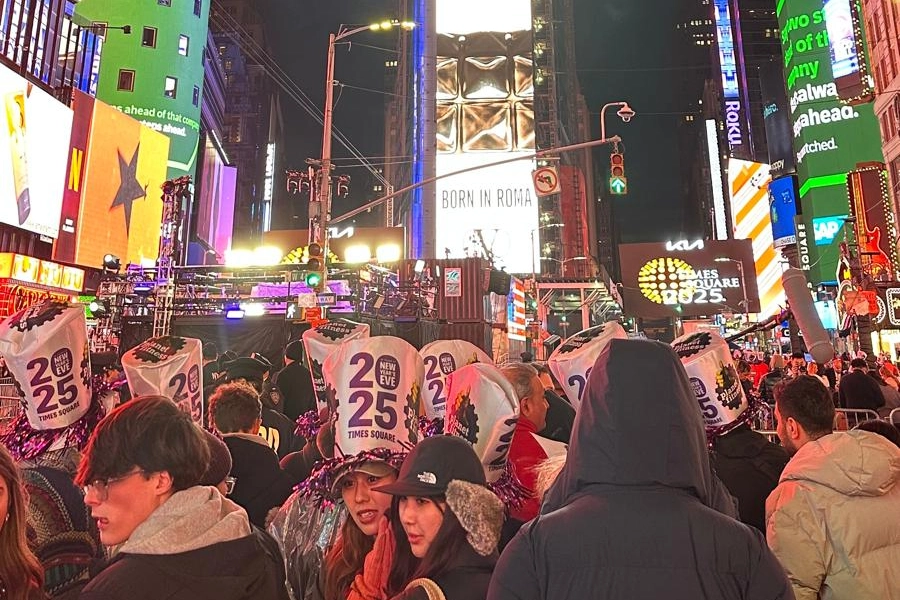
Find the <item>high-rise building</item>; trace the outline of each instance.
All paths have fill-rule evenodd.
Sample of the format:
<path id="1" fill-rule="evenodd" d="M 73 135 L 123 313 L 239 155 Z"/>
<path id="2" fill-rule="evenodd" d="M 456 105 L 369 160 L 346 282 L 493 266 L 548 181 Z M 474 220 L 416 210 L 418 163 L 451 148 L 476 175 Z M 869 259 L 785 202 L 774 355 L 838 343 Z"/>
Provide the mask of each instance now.
<path id="1" fill-rule="evenodd" d="M 0 210 L 0 252 L 12 252 L 43 259 L 51 258 L 53 241 L 59 234 L 61 205 L 64 189 L 69 136 L 73 120 L 72 104 L 74 90 L 92 94 L 96 91 L 101 44 L 101 35 L 74 18 L 75 2 L 68 0 L 0 0 L 0 113 L 3 125 L 0 137 L 0 193 L 5 209 Z"/>
<path id="2" fill-rule="evenodd" d="M 507 165 L 427 184 L 397 202 L 397 209 L 409 226 L 411 255 L 422 257 L 488 256 L 512 273 L 544 272 L 572 277 L 593 274 L 597 255 L 597 217 L 591 152 L 565 153 L 538 164 L 558 165 L 560 191 L 538 199 L 531 178 L 534 151 L 590 140 L 590 114 L 578 85 L 575 64 L 573 6 L 571 0 L 504 0 L 466 8 L 445 0 L 399 0 L 400 14 L 411 15 L 418 24 L 411 37 L 408 56 L 402 47 L 397 64 L 389 64 L 398 97 L 388 108 L 386 153 L 390 156 L 413 156 L 409 171 L 413 182 L 504 159 L 522 158 Z M 397 166 L 389 181 L 403 181 L 403 166 Z"/>
<path id="3" fill-rule="evenodd" d="M 140 2 L 100 0 L 82 0 L 77 4 L 76 15 L 106 32 L 96 97 L 169 137 L 170 149 L 168 172 L 170 178 L 194 174 L 197 161 L 204 73 L 203 54 L 208 32 L 209 0 Z"/>
<path id="4" fill-rule="evenodd" d="M 866 36 L 868 43 L 870 64 L 874 73 L 874 85 L 875 89 L 874 108 L 880 127 L 884 160 L 887 165 L 891 188 L 894 214 L 900 214 L 900 6 L 893 2 L 862 0 Z"/>
<path id="5" fill-rule="evenodd" d="M 223 0 L 215 7 L 211 20 L 211 27 L 225 74 L 225 117 L 222 144 L 231 162 L 237 169 L 237 187 L 235 205 L 234 236 L 236 244 L 254 245 L 260 241 L 262 233 L 271 229 L 276 173 L 282 173 L 281 162 L 283 127 L 279 95 L 259 59 L 269 54 L 266 38 L 265 21 L 257 3 L 247 0 Z"/>

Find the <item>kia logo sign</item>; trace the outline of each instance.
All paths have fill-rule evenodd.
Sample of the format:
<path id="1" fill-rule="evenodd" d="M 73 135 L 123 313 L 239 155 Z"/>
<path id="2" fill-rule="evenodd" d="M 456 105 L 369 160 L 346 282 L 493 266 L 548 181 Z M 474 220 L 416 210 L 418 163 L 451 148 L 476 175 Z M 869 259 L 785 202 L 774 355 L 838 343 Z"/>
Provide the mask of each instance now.
<path id="1" fill-rule="evenodd" d="M 847 215 L 837 215 L 835 216 L 814 218 L 812 223 L 814 232 L 815 242 L 816 246 L 828 245 L 832 244 L 843 226 Z"/>

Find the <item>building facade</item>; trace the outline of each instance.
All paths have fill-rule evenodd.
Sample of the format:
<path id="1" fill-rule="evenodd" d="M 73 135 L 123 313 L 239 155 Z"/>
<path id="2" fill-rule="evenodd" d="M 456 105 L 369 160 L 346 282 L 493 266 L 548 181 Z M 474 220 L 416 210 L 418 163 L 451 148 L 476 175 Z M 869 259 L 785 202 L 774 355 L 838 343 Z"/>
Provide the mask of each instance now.
<path id="1" fill-rule="evenodd" d="M 107 0 L 83 0 L 77 5 L 76 14 L 106 33 L 96 97 L 170 138 L 169 178 L 193 174 L 197 161 L 204 73 L 203 56 L 207 38 L 210 0 L 139 2 L 111 2 Z"/>

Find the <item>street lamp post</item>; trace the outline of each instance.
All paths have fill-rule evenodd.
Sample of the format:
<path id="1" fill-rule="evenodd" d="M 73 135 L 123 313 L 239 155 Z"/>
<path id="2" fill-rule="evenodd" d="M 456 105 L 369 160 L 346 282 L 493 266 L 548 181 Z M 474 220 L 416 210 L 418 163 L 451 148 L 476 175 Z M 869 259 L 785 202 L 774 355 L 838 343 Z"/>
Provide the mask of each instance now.
<path id="1" fill-rule="evenodd" d="M 537 285 L 536 270 L 537 266 L 535 258 L 536 251 L 535 246 L 535 233 L 546 229 L 555 228 L 560 228 L 564 227 L 564 223 L 553 223 L 551 224 L 545 225 L 531 230 L 530 234 L 531 236 L 532 271 L 532 281 L 536 294 L 537 292 Z"/>
<path id="2" fill-rule="evenodd" d="M 331 203 L 332 197 L 330 181 L 333 118 L 335 54 L 335 47 L 337 42 L 364 31 L 384 31 L 399 27 L 408 31 L 416 27 L 414 22 L 394 20 L 387 20 L 379 23 L 347 29 L 342 25 L 338 32 L 329 34 L 329 43 L 327 56 L 325 102 L 323 113 L 323 136 L 317 198 L 317 206 L 310 209 L 310 217 L 317 216 L 317 224 L 312 228 L 310 242 L 315 241 L 320 243 L 324 249 L 323 255 L 327 256 L 327 230 L 331 216 Z"/>
<path id="3" fill-rule="evenodd" d="M 619 107 L 617 113 L 624 123 L 628 123 L 636 114 L 626 101 L 618 101 L 605 104 L 601 109 L 600 115 L 601 133 L 601 138 L 606 139 L 606 127 L 605 114 L 607 109 L 611 107 Z"/>

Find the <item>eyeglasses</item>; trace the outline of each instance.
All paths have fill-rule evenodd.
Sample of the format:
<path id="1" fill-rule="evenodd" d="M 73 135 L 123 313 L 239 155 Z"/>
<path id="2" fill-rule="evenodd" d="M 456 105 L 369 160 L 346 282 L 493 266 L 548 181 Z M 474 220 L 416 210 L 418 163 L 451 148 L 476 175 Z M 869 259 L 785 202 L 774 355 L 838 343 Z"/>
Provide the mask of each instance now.
<path id="1" fill-rule="evenodd" d="M 141 469 L 136 469 L 121 476 L 113 478 L 98 478 L 82 487 L 82 491 L 86 497 L 92 488 L 97 494 L 98 500 L 102 502 L 108 500 L 109 490 L 109 486 L 113 483 L 121 481 L 140 473 L 146 473 Z"/>
<path id="2" fill-rule="evenodd" d="M 236 477 L 227 476 L 224 480 L 226 485 L 226 495 L 231 495 L 234 489 L 237 479 Z"/>

